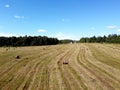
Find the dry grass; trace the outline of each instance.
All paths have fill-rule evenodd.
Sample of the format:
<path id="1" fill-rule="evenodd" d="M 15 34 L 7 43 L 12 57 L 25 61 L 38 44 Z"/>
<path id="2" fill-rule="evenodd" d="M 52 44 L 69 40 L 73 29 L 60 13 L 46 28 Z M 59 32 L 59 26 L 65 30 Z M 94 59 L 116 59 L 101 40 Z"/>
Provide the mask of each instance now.
<path id="1" fill-rule="evenodd" d="M 62 45 L 44 46 L 24 47 L 19 47 L 15 48 L 11 47 L 1 47 L 0 50 L 0 90 L 120 90 L 120 79 L 119 74 L 120 76 L 120 45 L 118 44 L 68 44 L 66 45 Z M 14 58 L 17 56 L 21 56 L 20 57 L 19 59 Z M 68 64 L 63 64 L 64 62 Z"/>

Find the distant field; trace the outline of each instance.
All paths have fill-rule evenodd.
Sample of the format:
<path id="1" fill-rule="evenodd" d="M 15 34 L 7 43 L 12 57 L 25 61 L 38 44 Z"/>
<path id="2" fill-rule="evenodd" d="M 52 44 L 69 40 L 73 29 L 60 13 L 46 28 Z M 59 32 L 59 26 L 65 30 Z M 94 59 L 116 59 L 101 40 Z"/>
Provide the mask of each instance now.
<path id="1" fill-rule="evenodd" d="M 12 47 L 11 48 L 5 47 L 1 47 L 0 50 L 0 90 L 120 90 L 120 45 L 118 44 L 68 44 L 64 45 L 43 46 L 25 47 L 16 47 L 18 48 Z M 14 58 L 18 55 L 21 57 L 18 59 Z"/>

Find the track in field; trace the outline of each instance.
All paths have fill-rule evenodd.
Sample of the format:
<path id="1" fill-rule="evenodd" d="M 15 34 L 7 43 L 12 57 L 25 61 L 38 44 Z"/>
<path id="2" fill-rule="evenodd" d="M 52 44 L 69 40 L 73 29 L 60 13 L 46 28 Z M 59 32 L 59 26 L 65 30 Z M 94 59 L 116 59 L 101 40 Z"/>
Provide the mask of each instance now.
<path id="1" fill-rule="evenodd" d="M 15 48 L 11 47 L 7 49 L 7 47 L 1 47 L 0 50 L 0 90 L 120 90 L 120 45 L 110 44 L 68 44 L 64 45 L 45 46 L 25 47 L 19 47 Z M 20 56 L 20 59 L 15 59 L 16 54 Z M 68 64 L 63 64 L 63 63 L 67 63 Z"/>

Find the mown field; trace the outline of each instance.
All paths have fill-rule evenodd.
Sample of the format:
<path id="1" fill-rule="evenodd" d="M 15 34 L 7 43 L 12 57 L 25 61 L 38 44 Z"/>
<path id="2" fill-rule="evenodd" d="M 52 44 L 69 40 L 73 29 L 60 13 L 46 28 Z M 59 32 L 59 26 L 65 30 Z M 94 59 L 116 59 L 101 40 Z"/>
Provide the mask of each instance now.
<path id="1" fill-rule="evenodd" d="M 0 90 L 120 90 L 120 45 L 114 44 L 68 44 L 64 45 L 43 46 L 25 47 L 16 47 L 18 48 L 13 47 L 7 48 L 9 47 L 1 47 L 0 50 Z M 18 59 L 14 58 L 18 55 L 21 57 Z M 65 63 L 67 64 L 62 64 Z"/>

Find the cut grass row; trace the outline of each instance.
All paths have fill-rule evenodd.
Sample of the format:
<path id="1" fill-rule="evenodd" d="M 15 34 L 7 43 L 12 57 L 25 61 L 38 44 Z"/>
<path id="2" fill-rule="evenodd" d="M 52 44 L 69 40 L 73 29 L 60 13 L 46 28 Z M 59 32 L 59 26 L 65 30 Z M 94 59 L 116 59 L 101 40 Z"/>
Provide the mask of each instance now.
<path id="1" fill-rule="evenodd" d="M 110 88 L 113 89 L 113 84 L 114 86 L 114 87 L 119 88 L 120 88 L 118 83 L 119 82 L 119 79 L 118 81 L 117 79 L 118 82 L 115 81 L 113 80 L 113 76 L 109 74 L 109 73 L 104 70 L 100 68 L 98 67 L 100 66 L 95 66 L 97 65 L 93 64 L 94 62 L 91 63 L 89 59 L 90 58 L 85 58 L 90 55 L 85 54 L 85 50 L 86 52 L 85 48 L 85 46 L 82 50 L 82 52 L 81 56 L 82 54 L 81 58 L 81 62 L 78 63 L 81 63 L 88 71 L 89 73 L 89 70 L 92 74 L 96 76 L 96 78 L 97 78 L 101 81 L 103 85 L 99 85 L 102 86 L 104 85 L 108 87 L 106 88 Z M 95 59 L 93 58 L 92 58 L 90 59 Z M 83 56 L 83 60 L 82 58 Z M 82 55 L 83 54 L 85 55 Z"/>
<path id="2" fill-rule="evenodd" d="M 120 76 L 119 78 L 120 70 L 120 58 L 119 54 L 120 50 L 120 45 L 106 44 L 70 44 L 66 45 L 56 45 L 52 46 L 32 47 L 19 47 L 14 49 L 10 48 L 10 50 L 6 51 L 5 48 L 0 48 L 0 90 L 119 90 L 120 88 L 119 83 L 120 85 Z M 21 58 L 17 60 L 14 57 L 19 54 Z M 69 64 L 63 64 L 63 62 L 67 62 Z M 111 53 L 114 51 L 114 54 Z"/>

